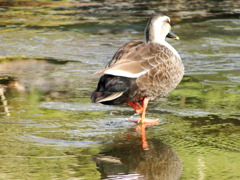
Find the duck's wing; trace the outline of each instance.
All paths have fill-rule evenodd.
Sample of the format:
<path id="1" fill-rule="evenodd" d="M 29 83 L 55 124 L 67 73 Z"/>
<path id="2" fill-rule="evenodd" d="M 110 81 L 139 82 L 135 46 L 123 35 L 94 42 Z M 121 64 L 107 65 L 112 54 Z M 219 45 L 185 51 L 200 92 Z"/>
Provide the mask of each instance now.
<path id="1" fill-rule="evenodd" d="M 145 74 L 155 67 L 163 63 L 164 65 L 164 61 L 166 61 L 174 55 L 168 48 L 162 45 L 155 43 L 147 43 L 139 41 L 134 41 L 126 44 L 117 51 L 113 58 L 104 69 L 101 70 L 96 72 L 95 74 L 107 74 L 132 78 L 137 78 Z"/>
<path id="2" fill-rule="evenodd" d="M 106 65 L 106 68 L 109 67 L 113 66 L 111 65 L 118 63 L 116 62 L 120 63 L 123 62 L 119 60 L 123 59 L 122 56 L 125 55 L 126 55 L 133 52 L 135 48 L 142 44 L 146 43 L 142 41 L 131 41 L 127 43 L 124 46 L 120 47 L 113 57 L 111 61 Z"/>
<path id="3" fill-rule="evenodd" d="M 154 99 L 155 97 L 160 96 L 164 96 L 174 89 L 179 83 L 181 80 L 183 76 L 184 72 L 184 67 L 182 63 L 181 59 L 173 54 L 167 59 L 164 59 L 155 66 L 152 67 L 148 72 L 137 78 L 136 83 L 139 88 L 143 91 L 146 90 L 151 91 L 150 95 L 149 96 Z M 172 51 L 168 52 L 170 54 L 171 52 Z"/>

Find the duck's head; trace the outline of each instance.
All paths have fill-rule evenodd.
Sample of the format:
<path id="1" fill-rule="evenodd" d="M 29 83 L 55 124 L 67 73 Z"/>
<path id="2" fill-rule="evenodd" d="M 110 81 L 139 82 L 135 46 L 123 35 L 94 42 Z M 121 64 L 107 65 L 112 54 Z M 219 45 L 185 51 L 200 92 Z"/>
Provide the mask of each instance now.
<path id="1" fill-rule="evenodd" d="M 149 20 L 146 27 L 145 31 L 146 41 L 149 42 L 156 43 L 160 43 L 164 41 L 166 37 L 174 39 L 179 40 L 179 37 L 173 33 L 171 32 L 170 19 L 168 16 L 161 14 L 153 14 Z"/>

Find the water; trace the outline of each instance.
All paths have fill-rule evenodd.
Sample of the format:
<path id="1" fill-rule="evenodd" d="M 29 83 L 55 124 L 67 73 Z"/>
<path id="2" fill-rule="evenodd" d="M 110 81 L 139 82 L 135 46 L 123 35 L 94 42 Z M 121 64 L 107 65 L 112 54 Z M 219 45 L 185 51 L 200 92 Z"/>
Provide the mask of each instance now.
<path id="1" fill-rule="evenodd" d="M 179 7 L 176 3 L 162 2 L 129 2 L 119 1 L 115 4 L 105 1 L 96 1 L 72 2 L 64 1 L 30 2 L 26 4 L 20 1 L 10 1 L 1 4 L 0 51 L 0 81 L 6 100 L 1 101 L 6 104 L 5 109 L 1 105 L 0 124 L 0 166 L 1 170 L 0 179 L 121 179 L 177 179 L 186 180 L 197 179 L 202 180 L 209 179 L 240 180 L 239 167 L 239 151 L 240 97 L 239 26 L 240 22 L 238 8 L 238 2 L 227 1 L 217 6 L 218 12 L 211 11 L 216 7 L 216 1 L 209 2 L 201 1 L 209 9 L 204 13 L 201 8 L 192 2 L 182 2 Z M 118 106 L 106 106 L 91 103 L 89 97 L 95 87 L 99 77 L 92 74 L 97 70 L 105 66 L 118 48 L 125 43 L 132 40 L 143 40 L 143 34 L 148 14 L 160 7 L 173 18 L 173 32 L 180 36 L 180 41 L 168 40 L 178 51 L 182 58 L 186 69 L 186 73 L 180 85 L 165 98 L 150 103 L 147 113 L 148 118 L 160 118 L 159 125 L 145 127 L 137 126 L 128 120 L 137 118 L 132 109 L 126 105 Z M 148 145 L 148 150 L 143 150 L 142 141 Z M 186 12 L 186 6 L 192 4 Z M 176 13 L 173 8 L 178 9 Z M 8 117 L 6 111 L 10 113 Z"/>

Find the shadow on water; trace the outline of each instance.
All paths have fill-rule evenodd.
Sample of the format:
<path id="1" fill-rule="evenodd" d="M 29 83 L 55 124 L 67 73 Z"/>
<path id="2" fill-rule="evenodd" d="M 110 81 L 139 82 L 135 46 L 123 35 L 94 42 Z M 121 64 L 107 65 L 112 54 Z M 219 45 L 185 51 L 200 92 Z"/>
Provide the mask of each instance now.
<path id="1" fill-rule="evenodd" d="M 135 179 L 170 180 L 174 180 L 179 179 L 182 172 L 182 162 L 174 151 L 160 140 L 156 139 L 146 139 L 145 126 L 138 126 L 137 134 L 133 135 L 131 131 L 126 132 L 125 136 L 126 140 L 117 138 L 111 144 L 107 144 L 107 150 L 103 151 L 99 154 L 94 156 L 98 169 L 101 173 L 101 178 L 110 180 L 117 179 Z M 137 135 L 142 136 L 139 138 Z M 141 128 L 141 130 L 138 129 Z"/>

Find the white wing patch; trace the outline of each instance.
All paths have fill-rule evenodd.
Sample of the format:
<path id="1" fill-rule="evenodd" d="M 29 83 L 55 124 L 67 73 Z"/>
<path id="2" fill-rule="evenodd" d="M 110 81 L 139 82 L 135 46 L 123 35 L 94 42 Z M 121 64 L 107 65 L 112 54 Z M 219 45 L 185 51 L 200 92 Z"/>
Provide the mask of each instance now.
<path id="1" fill-rule="evenodd" d="M 132 78 L 137 78 L 146 73 L 150 70 L 146 69 L 145 70 L 138 73 L 132 73 L 127 71 L 121 70 L 109 69 L 105 71 L 104 74 L 107 74 L 112 75 L 125 77 Z"/>
<path id="2" fill-rule="evenodd" d="M 139 61 L 131 61 L 129 62 L 116 64 L 109 68 L 106 68 L 103 73 L 104 74 L 108 74 L 118 76 L 133 78 L 137 78 L 146 73 L 150 70 L 141 66 L 141 62 Z"/>
<path id="3" fill-rule="evenodd" d="M 111 95 L 104 98 L 102 98 L 96 101 L 98 102 L 101 103 L 99 102 L 109 101 L 115 99 L 119 97 L 124 93 L 122 92 L 116 92 L 118 93 L 111 94 Z"/>

